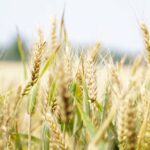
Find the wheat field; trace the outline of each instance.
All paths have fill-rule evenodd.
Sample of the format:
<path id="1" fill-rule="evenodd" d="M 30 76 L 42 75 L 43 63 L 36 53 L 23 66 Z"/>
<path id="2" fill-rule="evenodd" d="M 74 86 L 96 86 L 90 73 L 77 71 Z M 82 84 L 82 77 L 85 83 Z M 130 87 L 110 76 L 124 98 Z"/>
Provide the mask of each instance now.
<path id="1" fill-rule="evenodd" d="M 31 61 L 25 62 L 24 53 L 19 36 L 18 39 L 20 50 L 20 55 L 22 62 L 15 63 L 5 62 L 0 62 L 0 148 L 2 150 L 73 150 L 150 150 L 150 71 L 149 67 L 150 61 L 150 39 L 148 30 L 146 25 L 141 23 L 140 27 L 143 34 L 143 39 L 145 46 L 145 56 L 139 54 L 129 65 L 125 65 L 126 57 L 123 57 L 119 62 L 114 62 L 111 55 L 105 55 L 101 53 L 102 43 L 97 42 L 91 47 L 78 53 L 71 46 L 64 21 L 64 17 L 62 17 L 60 23 L 54 19 L 52 23 L 52 27 L 49 40 L 45 38 L 41 29 L 38 30 L 38 34 L 33 47 L 33 53 L 30 57 Z"/>

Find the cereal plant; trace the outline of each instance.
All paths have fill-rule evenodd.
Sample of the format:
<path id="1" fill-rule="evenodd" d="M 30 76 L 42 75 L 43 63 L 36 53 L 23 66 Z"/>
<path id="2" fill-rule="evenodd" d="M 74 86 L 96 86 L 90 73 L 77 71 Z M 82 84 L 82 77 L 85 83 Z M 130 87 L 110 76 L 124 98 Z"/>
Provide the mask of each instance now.
<path id="1" fill-rule="evenodd" d="M 42 29 L 38 29 L 38 35 L 32 48 L 31 63 L 28 61 L 29 67 L 25 61 L 24 50 L 18 33 L 18 42 L 24 75 L 24 79 L 13 82 L 7 79 L 7 84 L 0 92 L 0 149 L 3 150 L 75 150 L 150 150 L 150 71 L 149 67 L 150 61 L 150 37 L 148 27 L 142 22 L 139 27 L 143 36 L 143 42 L 145 46 L 145 57 L 141 54 L 134 59 L 130 65 L 125 64 L 126 59 L 124 56 L 119 62 L 114 62 L 112 56 L 102 53 L 103 43 L 97 42 L 91 47 L 79 51 L 71 45 L 65 23 L 63 13 L 60 23 L 55 17 L 53 21 L 49 39 L 45 39 Z M 7 73 L 11 76 L 11 72 Z"/>

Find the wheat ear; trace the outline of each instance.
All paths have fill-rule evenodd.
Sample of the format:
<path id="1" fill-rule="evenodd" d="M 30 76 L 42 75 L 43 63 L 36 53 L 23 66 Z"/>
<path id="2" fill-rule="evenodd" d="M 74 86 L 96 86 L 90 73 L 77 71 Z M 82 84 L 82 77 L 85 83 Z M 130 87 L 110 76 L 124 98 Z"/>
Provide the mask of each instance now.
<path id="1" fill-rule="evenodd" d="M 22 93 L 22 96 L 28 95 L 31 89 L 37 82 L 39 78 L 40 69 L 42 57 L 42 55 L 44 51 L 46 43 L 44 39 L 43 34 L 41 30 L 39 30 L 38 34 L 38 38 L 39 38 L 37 42 L 35 43 L 34 48 L 33 64 L 33 68 L 31 72 L 31 78 L 30 80 L 25 87 Z"/>
<path id="2" fill-rule="evenodd" d="M 149 65 L 150 62 L 150 38 L 148 29 L 146 25 L 147 24 L 142 23 L 140 26 L 143 33 L 144 39 L 145 47 L 147 51 L 147 61 Z"/>

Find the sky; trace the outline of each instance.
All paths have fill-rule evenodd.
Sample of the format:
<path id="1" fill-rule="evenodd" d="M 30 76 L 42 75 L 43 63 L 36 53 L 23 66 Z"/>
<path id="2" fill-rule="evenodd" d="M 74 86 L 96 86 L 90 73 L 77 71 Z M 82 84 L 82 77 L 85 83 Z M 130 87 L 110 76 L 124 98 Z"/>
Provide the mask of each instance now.
<path id="1" fill-rule="evenodd" d="M 13 38 L 16 33 L 16 27 L 18 27 L 20 32 L 25 38 L 30 40 L 34 40 L 38 26 L 42 27 L 46 36 L 50 35 L 50 28 L 52 20 L 54 16 L 59 20 L 65 4 L 66 9 L 65 14 L 66 27 L 70 41 L 74 43 L 88 43 L 100 41 L 105 47 L 109 48 L 113 47 L 119 50 L 130 51 L 134 52 L 138 51 L 142 51 L 144 47 L 143 44 L 143 40 L 139 28 L 138 21 L 144 21 L 150 28 L 150 0 L 0 0 L 0 45 L 5 45 Z"/>

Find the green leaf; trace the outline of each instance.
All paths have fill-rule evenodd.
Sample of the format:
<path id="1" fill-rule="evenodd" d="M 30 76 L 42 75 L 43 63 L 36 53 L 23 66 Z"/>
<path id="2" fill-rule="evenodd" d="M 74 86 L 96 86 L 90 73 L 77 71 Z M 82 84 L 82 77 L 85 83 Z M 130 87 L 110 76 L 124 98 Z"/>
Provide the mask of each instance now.
<path id="1" fill-rule="evenodd" d="M 72 82 L 70 88 L 70 92 L 71 92 L 74 97 L 76 93 L 76 86 L 77 86 L 76 82 Z"/>
<path id="2" fill-rule="evenodd" d="M 72 95 L 76 97 L 76 99 L 78 99 L 80 103 L 82 103 L 83 97 L 83 90 L 81 86 L 77 81 L 75 87 L 76 85 L 75 89 L 76 87 L 75 91 L 75 95 Z"/>
<path id="3" fill-rule="evenodd" d="M 86 129 L 88 132 L 91 138 L 94 137 L 95 133 L 96 135 L 96 130 L 93 124 L 92 123 L 91 119 L 89 117 L 82 109 L 79 103 L 76 101 L 76 105 L 81 115 L 81 117 L 83 121 L 83 123 L 86 128 Z"/>
<path id="4" fill-rule="evenodd" d="M 60 44 L 51 54 L 47 60 L 40 74 L 40 77 L 42 77 L 48 68 L 52 63 L 55 58 L 57 53 L 60 48 Z"/>
<path id="5" fill-rule="evenodd" d="M 48 124 L 45 122 L 43 127 L 42 138 L 43 139 L 42 146 L 42 150 L 49 150 L 49 143 L 50 133 Z"/>
<path id="6" fill-rule="evenodd" d="M 17 42 L 20 56 L 23 66 L 24 74 L 24 78 L 26 81 L 27 77 L 27 71 L 25 61 L 25 56 L 23 46 L 22 47 L 22 42 L 18 31 L 17 38 Z"/>
<path id="7" fill-rule="evenodd" d="M 37 96 L 38 90 L 38 84 L 35 84 L 32 88 L 29 94 L 28 105 L 27 110 L 28 114 L 32 115 L 33 114 L 35 109 Z"/>
<path id="8" fill-rule="evenodd" d="M 89 99 L 88 92 L 85 80 L 83 75 L 82 74 L 82 78 L 83 90 L 83 109 L 85 113 L 89 116 L 90 114 L 90 110 Z"/>
<path id="9" fill-rule="evenodd" d="M 51 84 L 51 86 L 49 90 L 48 97 L 48 104 L 51 105 L 51 101 L 52 101 L 55 95 L 56 91 L 56 80 L 53 80 Z"/>
<path id="10" fill-rule="evenodd" d="M 15 146 L 16 150 L 22 150 L 22 145 L 21 141 L 20 136 L 17 132 L 16 135 L 15 142 Z"/>
<path id="11" fill-rule="evenodd" d="M 103 109 L 103 111 L 102 120 L 103 122 L 106 117 L 107 110 L 107 106 L 109 98 L 108 96 L 109 96 L 108 90 L 108 86 L 107 84 L 105 96 L 104 100 Z"/>
<path id="12" fill-rule="evenodd" d="M 101 103 L 98 102 L 98 100 L 94 101 L 96 102 L 96 105 L 99 111 L 100 112 L 104 111 L 103 110 Z"/>
<path id="13" fill-rule="evenodd" d="M 73 135 L 76 135 L 76 132 L 80 129 L 81 129 L 83 123 L 82 122 L 79 110 L 77 108 L 75 111 L 73 125 Z"/>

